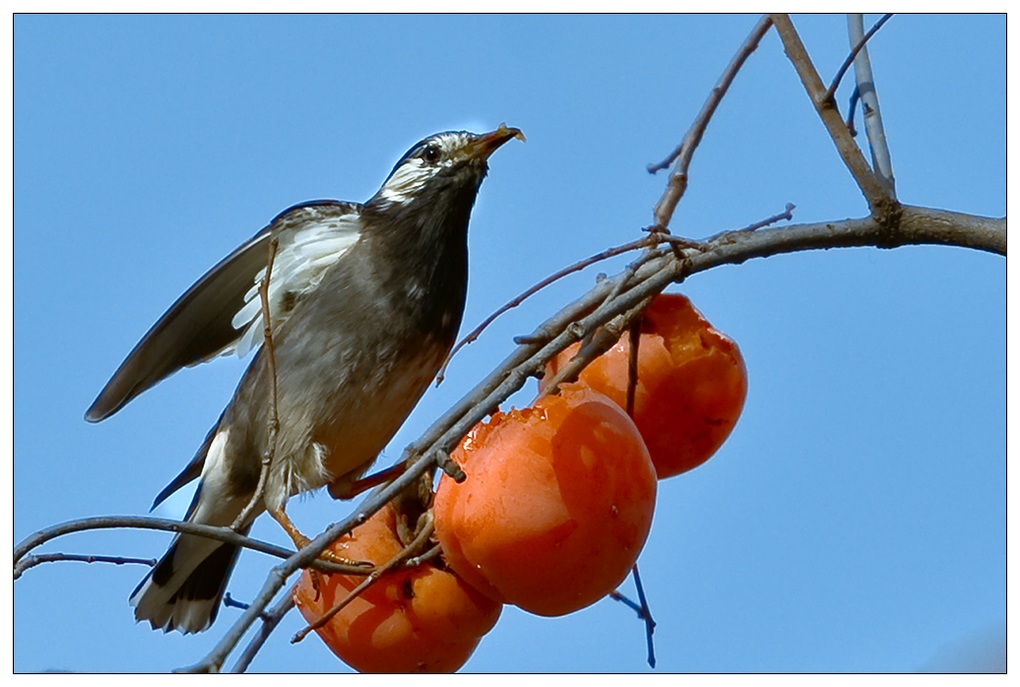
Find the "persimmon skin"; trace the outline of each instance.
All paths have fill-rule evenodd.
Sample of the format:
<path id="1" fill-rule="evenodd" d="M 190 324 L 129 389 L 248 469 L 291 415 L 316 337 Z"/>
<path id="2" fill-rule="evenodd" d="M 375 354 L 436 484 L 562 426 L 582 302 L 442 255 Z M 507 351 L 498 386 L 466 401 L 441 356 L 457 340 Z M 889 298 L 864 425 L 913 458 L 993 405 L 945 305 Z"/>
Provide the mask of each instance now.
<path id="1" fill-rule="evenodd" d="M 484 596 L 454 574 L 426 562 L 416 568 L 387 573 L 315 632 L 338 657 L 360 673 L 412 673 L 454 672 L 468 660 L 482 637 L 494 626 L 501 612 L 501 605 Z M 331 547 L 334 552 L 347 558 L 385 564 L 403 549 L 396 535 L 394 510 L 388 505 L 348 535 L 337 540 Z M 335 574 L 322 575 L 317 594 L 307 570 L 303 572 L 292 593 L 298 608 L 309 623 L 316 621 L 363 580 L 364 576 Z"/>
<path id="2" fill-rule="evenodd" d="M 721 447 L 732 431 L 741 413 L 747 395 L 747 373 L 745 363 L 736 343 L 713 327 L 682 294 L 661 294 L 653 299 L 643 315 L 638 350 L 638 380 L 635 392 L 634 420 L 644 438 L 660 480 L 691 470 L 704 463 Z M 628 379 L 629 337 L 625 335 L 607 352 L 590 363 L 579 375 L 578 382 L 607 396 L 625 409 Z M 545 379 L 549 378 L 578 352 L 579 343 L 562 352 L 547 364 Z"/>
<path id="3" fill-rule="evenodd" d="M 448 565 L 468 582 L 492 598 L 539 615 L 556 617 L 588 606 L 615 589 L 625 579 L 641 551 L 651 525 L 656 489 L 656 474 L 634 423 L 612 402 L 591 390 L 566 385 L 560 395 L 543 397 L 530 408 L 495 414 L 487 424 L 478 425 L 452 454 L 468 477 L 460 484 L 444 476 L 437 489 L 434 507 L 436 533 Z"/>

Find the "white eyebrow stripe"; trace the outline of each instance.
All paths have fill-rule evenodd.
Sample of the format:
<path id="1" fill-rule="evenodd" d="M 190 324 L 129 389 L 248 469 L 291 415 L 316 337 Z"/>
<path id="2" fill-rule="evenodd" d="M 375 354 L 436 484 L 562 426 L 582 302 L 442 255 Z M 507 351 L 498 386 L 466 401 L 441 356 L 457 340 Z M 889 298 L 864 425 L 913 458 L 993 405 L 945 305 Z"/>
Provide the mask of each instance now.
<path id="1" fill-rule="evenodd" d="M 457 161 L 456 152 L 465 146 L 470 138 L 469 134 L 462 132 L 451 132 L 425 140 L 415 151 L 422 151 L 426 145 L 433 145 L 442 149 L 443 155 L 437 164 L 426 164 L 418 154 L 412 155 L 401 162 L 384 183 L 378 194 L 380 198 L 391 203 L 404 203 L 411 199 L 426 183 L 431 178 L 443 169 L 453 166 Z"/>

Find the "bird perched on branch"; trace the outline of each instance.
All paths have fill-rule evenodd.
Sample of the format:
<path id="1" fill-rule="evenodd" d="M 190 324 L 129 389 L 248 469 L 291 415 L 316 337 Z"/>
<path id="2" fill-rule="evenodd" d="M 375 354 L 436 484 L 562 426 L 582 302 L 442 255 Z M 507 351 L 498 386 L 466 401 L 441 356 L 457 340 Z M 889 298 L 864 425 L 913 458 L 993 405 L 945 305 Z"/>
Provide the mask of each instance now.
<path id="1" fill-rule="evenodd" d="M 109 417 L 139 394 L 177 370 L 221 355 L 258 349 L 228 405 L 189 465 L 157 496 L 153 507 L 193 479 L 200 480 L 186 520 L 248 532 L 255 516 L 266 510 L 281 523 L 299 547 L 307 542 L 284 512 L 288 497 L 325 486 L 338 499 L 358 492 L 360 478 L 402 424 L 449 353 L 462 319 L 467 283 L 467 230 L 470 214 L 491 154 L 511 138 L 524 138 L 519 130 L 502 125 L 491 133 L 445 132 L 423 139 L 400 159 L 378 192 L 364 204 L 318 200 L 291 207 L 205 274 L 160 318 L 123 362 L 85 415 L 93 423 Z M 130 597 L 137 618 L 165 631 L 198 632 L 211 626 L 239 551 L 236 546 L 181 533 Z M 256 500 L 264 456 L 271 456 L 261 498 Z M 263 303 L 268 303 L 270 346 L 264 345 Z"/>

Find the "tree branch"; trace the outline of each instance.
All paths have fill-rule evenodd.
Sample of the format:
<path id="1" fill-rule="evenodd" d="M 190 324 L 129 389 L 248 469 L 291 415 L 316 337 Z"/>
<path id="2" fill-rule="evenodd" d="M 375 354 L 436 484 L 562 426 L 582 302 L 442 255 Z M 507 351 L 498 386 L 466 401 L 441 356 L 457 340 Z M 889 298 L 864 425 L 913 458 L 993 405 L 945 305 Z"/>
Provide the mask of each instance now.
<path id="1" fill-rule="evenodd" d="M 783 43 L 785 52 L 796 70 L 815 108 L 834 143 L 841 158 L 855 180 L 866 200 L 873 215 L 882 218 L 894 215 L 899 210 L 899 205 L 869 166 L 842 119 L 833 100 L 827 97 L 827 92 L 801 40 L 788 15 L 774 13 L 772 20 Z"/>
<path id="2" fill-rule="evenodd" d="M 860 32 L 856 32 L 851 27 L 851 51 L 838 70 L 829 86 L 825 95 L 825 99 L 834 101 L 836 91 L 843 77 L 851 64 L 854 64 L 857 54 L 864 49 L 869 39 L 894 15 L 890 13 L 883 15 L 867 33 L 863 35 L 863 25 L 861 21 Z M 848 15 L 848 22 L 853 22 L 852 16 L 861 17 L 864 15 Z"/>
<path id="3" fill-rule="evenodd" d="M 866 35 L 863 30 L 863 14 L 848 14 L 848 29 L 850 41 L 855 50 L 854 65 L 857 88 L 862 106 L 865 128 L 871 151 L 873 170 L 891 197 L 895 198 L 895 183 L 892 171 L 891 159 L 874 82 L 869 53 L 866 44 L 868 40 L 892 15 L 884 15 Z"/>
<path id="4" fill-rule="evenodd" d="M 648 171 L 652 173 L 665 168 L 676 158 L 676 164 L 671 174 L 666 190 L 654 209 L 654 220 L 655 226 L 665 229 L 669 224 L 676 207 L 686 190 L 689 166 L 695 150 L 700 143 L 705 130 L 715 111 L 746 59 L 754 52 L 761 40 L 772 24 L 772 20 L 766 15 L 760 19 L 727 67 L 711 92 L 694 122 L 683 138 L 681 144 L 662 162 L 648 167 Z"/>
<path id="5" fill-rule="evenodd" d="M 276 448 L 280 424 L 278 414 L 278 399 L 277 378 L 269 296 L 269 285 L 279 243 L 278 238 L 274 237 L 269 242 L 265 273 L 258 286 L 258 294 L 260 299 L 264 341 L 263 346 L 266 356 L 266 371 L 270 381 L 270 386 L 267 437 L 267 447 L 262 457 L 259 477 L 254 493 L 230 527 L 240 532 L 249 526 L 249 521 L 255 512 L 264 506 L 263 500 Z"/>
<path id="6" fill-rule="evenodd" d="M 293 598 L 290 594 L 286 594 L 275 606 L 262 616 L 263 623 L 256 634 L 249 643 L 230 672 L 235 673 L 241 673 L 245 672 L 253 659 L 283 618 L 295 605 Z"/>
<path id="7" fill-rule="evenodd" d="M 528 378 L 541 374 L 545 362 L 571 344 L 665 288 L 669 283 L 723 264 L 738 264 L 752 258 L 816 249 L 869 246 L 887 248 L 915 244 L 927 244 L 965 247 L 1006 255 L 1006 220 L 903 205 L 902 219 L 894 227 L 884 225 L 874 217 L 797 225 L 748 232 L 739 230 L 720 233 L 697 245 L 683 249 L 680 260 L 668 249 L 655 249 L 633 274 L 626 271 L 602 282 L 539 326 L 495 370 L 430 426 L 419 439 L 405 450 L 402 459 L 419 470 L 434 450 L 449 453 L 465 433 L 524 385 Z"/>
<path id="8" fill-rule="evenodd" d="M 90 563 L 109 563 L 117 565 L 132 564 L 139 564 L 151 567 L 157 563 L 156 559 L 86 554 L 53 553 L 49 554 L 29 555 L 21 559 L 15 567 L 14 579 L 16 579 L 27 570 L 43 563 L 71 561 Z"/>
<path id="9" fill-rule="evenodd" d="M 183 521 L 163 519 L 143 516 L 103 516 L 75 520 L 53 526 L 37 532 L 19 543 L 14 550 L 14 580 L 18 579 L 24 571 L 36 565 L 32 557 L 26 557 L 32 550 L 53 539 L 70 533 L 103 529 L 148 529 L 193 534 L 254 550 L 280 558 L 287 558 L 294 555 L 293 551 L 242 535 L 227 527 L 216 527 Z M 318 560 L 312 567 L 328 572 L 339 572 L 359 574 L 367 574 L 371 571 L 363 567 L 347 566 Z"/>

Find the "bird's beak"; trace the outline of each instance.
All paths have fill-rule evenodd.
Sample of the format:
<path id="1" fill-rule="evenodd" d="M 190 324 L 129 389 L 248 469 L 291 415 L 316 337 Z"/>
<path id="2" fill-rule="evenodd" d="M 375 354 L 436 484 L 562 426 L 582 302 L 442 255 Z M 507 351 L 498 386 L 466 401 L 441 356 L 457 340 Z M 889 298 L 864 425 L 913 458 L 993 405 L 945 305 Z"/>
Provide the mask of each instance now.
<path id="1" fill-rule="evenodd" d="M 513 137 L 522 141 L 526 138 L 519 129 L 501 124 L 496 130 L 489 133 L 477 135 L 466 144 L 463 152 L 468 158 L 485 160 L 496 150 Z"/>

